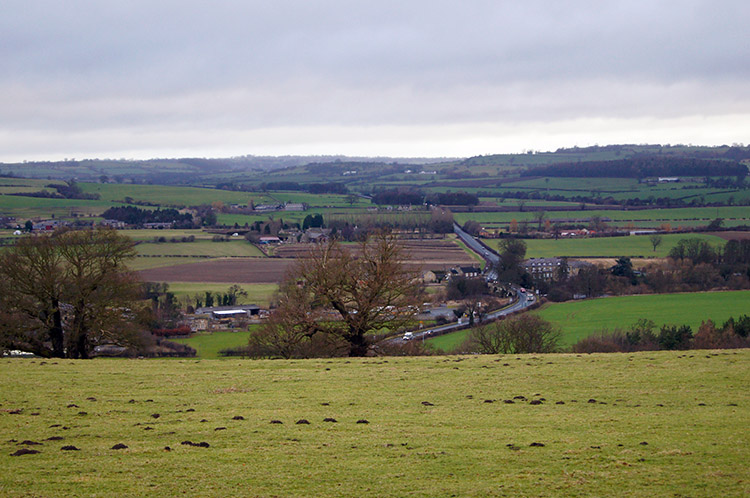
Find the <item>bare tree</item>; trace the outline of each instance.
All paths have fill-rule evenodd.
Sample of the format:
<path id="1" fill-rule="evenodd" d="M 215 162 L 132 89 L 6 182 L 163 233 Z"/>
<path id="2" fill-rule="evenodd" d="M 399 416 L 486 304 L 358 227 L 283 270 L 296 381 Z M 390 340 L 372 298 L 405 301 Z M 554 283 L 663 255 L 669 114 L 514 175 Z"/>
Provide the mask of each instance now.
<path id="1" fill-rule="evenodd" d="M 1 257 L 0 276 L 7 288 L 2 297 L 2 307 L 8 321 L 4 320 L 0 332 L 0 338 L 7 347 L 29 350 L 42 356 L 88 358 L 95 345 L 107 343 L 134 344 L 141 338 L 134 318 L 141 285 L 124 263 L 135 254 L 132 241 L 110 229 L 91 230 L 61 230 L 49 235 L 32 236 L 22 239 Z"/>
<path id="2" fill-rule="evenodd" d="M 383 233 L 365 240 L 354 249 L 345 248 L 335 240 L 313 249 L 309 257 L 296 261 L 281 287 L 279 306 L 272 319 L 298 336 L 309 338 L 320 333 L 343 339 L 348 345 L 349 356 L 362 356 L 366 354 L 369 346 L 367 336 L 385 329 L 397 330 L 413 318 L 409 306 L 415 304 L 421 288 L 417 272 L 408 270 L 403 264 L 401 251 L 394 237 Z"/>
<path id="3" fill-rule="evenodd" d="M 662 243 L 663 239 L 661 235 L 657 234 L 653 234 L 649 236 L 649 239 L 653 247 L 654 252 L 655 252 L 658 246 Z"/>
<path id="4" fill-rule="evenodd" d="M 536 211 L 533 216 L 534 218 L 537 222 L 537 230 L 540 231 L 542 230 L 542 225 L 546 217 L 546 212 L 543 210 L 539 211 Z"/>
<path id="5" fill-rule="evenodd" d="M 558 342 L 561 335 L 561 331 L 549 322 L 535 315 L 525 314 L 519 316 L 501 320 L 487 326 L 474 329 L 469 334 L 469 344 L 471 349 L 484 354 L 511 354 L 534 353 L 548 353 L 555 352 L 558 348 Z"/>

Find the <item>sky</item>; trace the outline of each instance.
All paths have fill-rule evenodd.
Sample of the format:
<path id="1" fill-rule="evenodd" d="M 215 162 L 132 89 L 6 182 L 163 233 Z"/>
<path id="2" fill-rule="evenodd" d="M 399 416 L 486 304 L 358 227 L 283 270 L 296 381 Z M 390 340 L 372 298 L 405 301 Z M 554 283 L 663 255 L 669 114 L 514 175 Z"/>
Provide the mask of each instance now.
<path id="1" fill-rule="evenodd" d="M 459 157 L 621 143 L 718 145 L 750 142 L 750 3 L 745 0 L 578 1 L 574 0 L 428 0 L 315 0 L 110 1 L 4 0 L 0 13 L 0 162 L 96 158 L 223 157 L 246 155 L 332 155 L 414 157 Z"/>

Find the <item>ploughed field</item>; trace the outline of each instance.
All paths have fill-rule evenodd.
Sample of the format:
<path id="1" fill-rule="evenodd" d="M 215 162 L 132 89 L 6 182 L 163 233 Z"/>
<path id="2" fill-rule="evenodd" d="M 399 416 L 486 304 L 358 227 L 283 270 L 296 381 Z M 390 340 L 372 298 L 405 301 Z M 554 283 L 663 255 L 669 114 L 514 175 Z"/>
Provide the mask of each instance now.
<path id="1" fill-rule="evenodd" d="M 279 361 L 221 360 L 0 360 L 0 496 L 465 496 L 747 496 L 750 491 L 750 434 L 746 429 L 750 419 L 750 350 L 588 355 L 545 355 L 389 358 Z"/>
<path id="2" fill-rule="evenodd" d="M 164 282 L 262 283 L 275 283 L 280 282 L 289 266 L 298 258 L 307 255 L 313 246 L 306 244 L 295 244 L 276 246 L 273 258 L 245 258 L 215 259 L 149 268 L 138 271 L 145 281 Z M 458 265 L 472 265 L 478 263 L 453 240 L 433 240 L 411 241 L 402 241 L 406 262 L 410 267 L 428 269 L 443 269 Z M 227 242 L 225 243 L 208 243 L 208 247 L 222 248 L 232 244 L 245 244 L 241 242 Z M 169 246 L 177 246 L 181 244 L 161 244 L 165 249 L 175 251 Z"/>

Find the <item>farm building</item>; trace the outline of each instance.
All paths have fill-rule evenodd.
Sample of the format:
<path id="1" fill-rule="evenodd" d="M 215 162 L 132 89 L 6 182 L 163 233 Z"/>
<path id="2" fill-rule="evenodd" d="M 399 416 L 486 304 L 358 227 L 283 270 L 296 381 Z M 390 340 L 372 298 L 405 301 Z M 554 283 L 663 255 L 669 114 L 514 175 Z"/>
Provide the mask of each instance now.
<path id="1" fill-rule="evenodd" d="M 223 306 L 197 308 L 195 312 L 196 315 L 210 315 L 211 319 L 242 318 L 260 315 L 260 307 L 256 305 L 249 305 Z"/>

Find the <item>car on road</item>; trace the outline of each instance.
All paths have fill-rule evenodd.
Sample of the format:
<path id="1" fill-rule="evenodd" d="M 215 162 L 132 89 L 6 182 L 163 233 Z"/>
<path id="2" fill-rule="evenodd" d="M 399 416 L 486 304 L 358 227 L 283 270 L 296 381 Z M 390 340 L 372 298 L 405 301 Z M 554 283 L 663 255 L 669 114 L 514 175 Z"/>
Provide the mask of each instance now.
<path id="1" fill-rule="evenodd" d="M 404 341 L 408 341 L 412 339 L 413 339 L 413 333 L 411 332 L 405 332 L 402 338 Z"/>

